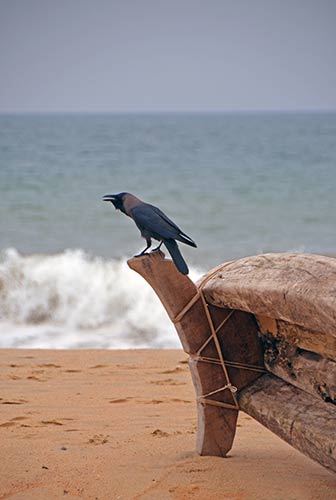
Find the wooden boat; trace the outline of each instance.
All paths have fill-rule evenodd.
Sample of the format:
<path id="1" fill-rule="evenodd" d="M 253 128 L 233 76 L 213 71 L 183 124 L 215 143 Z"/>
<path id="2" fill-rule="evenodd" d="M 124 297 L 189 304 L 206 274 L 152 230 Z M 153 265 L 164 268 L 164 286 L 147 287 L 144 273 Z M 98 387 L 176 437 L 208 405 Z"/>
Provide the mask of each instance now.
<path id="1" fill-rule="evenodd" d="M 197 284 L 178 272 L 172 262 L 166 259 L 161 251 L 157 251 L 128 261 L 128 265 L 142 276 L 153 288 L 162 302 L 179 335 L 184 350 L 189 356 L 189 365 L 196 393 L 198 413 L 197 452 L 202 455 L 225 456 L 232 447 L 235 434 L 238 410 L 244 411 L 296 448 L 324 466 L 336 471 L 336 259 L 310 254 L 265 254 L 228 262 L 212 270 Z"/>

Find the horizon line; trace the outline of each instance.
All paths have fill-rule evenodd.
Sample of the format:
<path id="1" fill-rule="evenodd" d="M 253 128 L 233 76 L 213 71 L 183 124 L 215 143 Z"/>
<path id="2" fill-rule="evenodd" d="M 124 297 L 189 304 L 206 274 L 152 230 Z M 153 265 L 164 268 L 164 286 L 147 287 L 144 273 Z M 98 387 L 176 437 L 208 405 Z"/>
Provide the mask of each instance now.
<path id="1" fill-rule="evenodd" d="M 24 110 L 0 111 L 0 116 L 16 115 L 20 116 L 25 115 L 104 115 L 210 115 L 257 114 L 303 114 L 336 113 L 336 107 L 334 108 L 309 108 L 287 109 L 246 109 L 236 110 L 232 109 L 222 110 L 142 110 L 111 110 L 107 111 L 99 110 Z"/>

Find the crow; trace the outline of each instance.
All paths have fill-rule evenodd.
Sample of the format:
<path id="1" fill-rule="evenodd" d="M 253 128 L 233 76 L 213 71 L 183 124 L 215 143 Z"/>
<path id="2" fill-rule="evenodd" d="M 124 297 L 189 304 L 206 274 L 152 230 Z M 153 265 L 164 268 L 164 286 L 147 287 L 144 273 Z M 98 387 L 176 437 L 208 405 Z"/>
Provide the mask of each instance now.
<path id="1" fill-rule="evenodd" d="M 169 252 L 176 267 L 182 274 L 187 275 L 189 271 L 186 262 L 182 256 L 175 240 L 177 240 L 193 247 L 197 247 L 196 243 L 188 236 L 171 220 L 158 208 L 150 204 L 144 202 L 135 196 L 127 192 L 123 192 L 118 194 L 111 194 L 103 196 L 103 201 L 109 201 L 114 205 L 115 209 L 119 210 L 134 220 L 134 221 L 141 233 L 141 236 L 146 240 L 147 246 L 138 256 L 144 255 L 151 246 L 151 238 L 158 240 L 160 243 L 153 251 L 159 250 L 163 242 Z"/>

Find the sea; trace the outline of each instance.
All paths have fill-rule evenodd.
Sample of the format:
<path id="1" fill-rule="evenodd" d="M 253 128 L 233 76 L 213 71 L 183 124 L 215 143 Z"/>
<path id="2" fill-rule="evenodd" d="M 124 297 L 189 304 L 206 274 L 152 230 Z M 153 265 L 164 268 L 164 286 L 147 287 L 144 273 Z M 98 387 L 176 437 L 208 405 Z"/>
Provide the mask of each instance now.
<path id="1" fill-rule="evenodd" d="M 190 268 L 190 277 L 195 280 L 212 268 L 228 260 L 268 252 L 303 252 L 336 256 L 336 113 L 235 113 L 80 114 L 0 115 L 0 347 L 69 349 L 74 348 L 180 348 L 179 339 L 160 302 L 145 281 L 127 267 L 126 260 L 144 248 L 145 243 L 133 222 L 101 199 L 103 195 L 127 191 L 160 208 L 197 242 L 197 249 L 180 244 L 180 248 Z"/>

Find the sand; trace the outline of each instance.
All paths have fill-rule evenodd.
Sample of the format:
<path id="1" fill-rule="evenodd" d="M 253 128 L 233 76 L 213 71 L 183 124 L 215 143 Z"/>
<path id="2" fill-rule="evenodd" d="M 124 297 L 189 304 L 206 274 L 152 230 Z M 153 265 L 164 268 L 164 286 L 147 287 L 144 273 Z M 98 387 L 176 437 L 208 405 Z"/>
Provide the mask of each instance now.
<path id="1" fill-rule="evenodd" d="M 291 500 L 329 500 L 336 497 L 336 475 L 302 455 L 245 414 L 241 412 L 234 446 L 227 458 L 199 457 L 195 451 L 195 436 L 197 421 L 193 390 L 185 354 L 176 350 L 82 351 L 10 350 L 0 350 L 0 499 L 23 500 L 83 499 L 87 500 L 164 499 Z"/>

